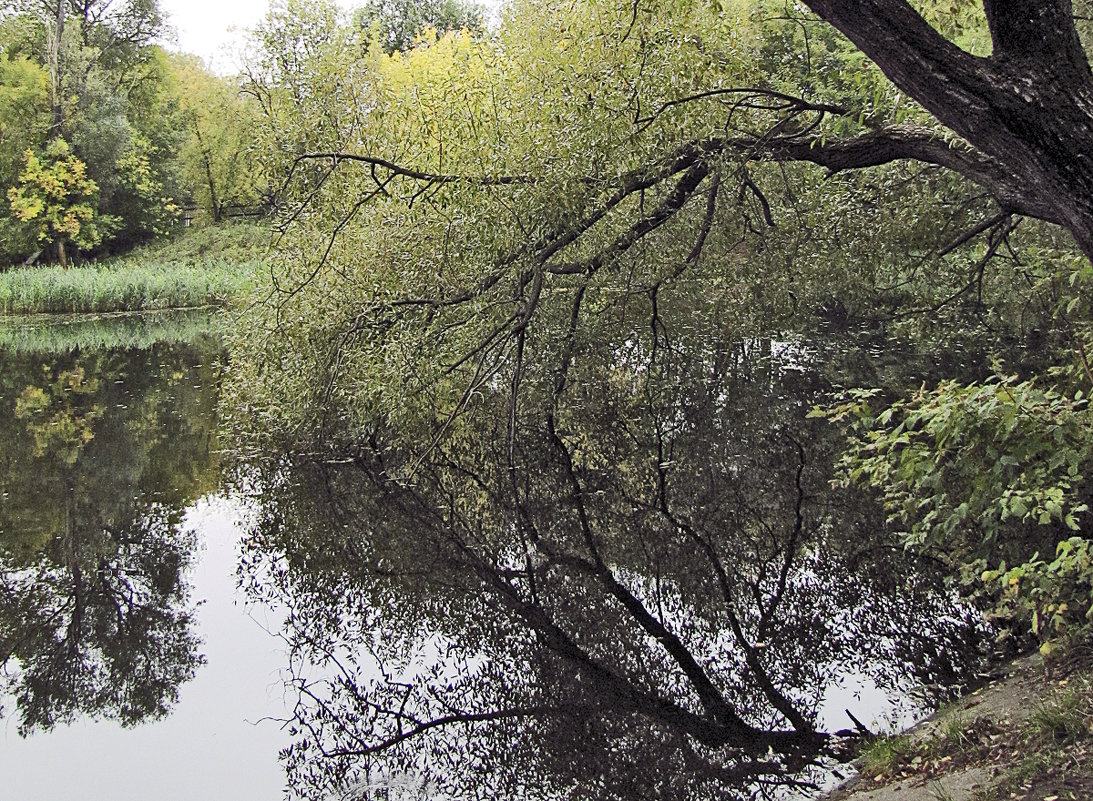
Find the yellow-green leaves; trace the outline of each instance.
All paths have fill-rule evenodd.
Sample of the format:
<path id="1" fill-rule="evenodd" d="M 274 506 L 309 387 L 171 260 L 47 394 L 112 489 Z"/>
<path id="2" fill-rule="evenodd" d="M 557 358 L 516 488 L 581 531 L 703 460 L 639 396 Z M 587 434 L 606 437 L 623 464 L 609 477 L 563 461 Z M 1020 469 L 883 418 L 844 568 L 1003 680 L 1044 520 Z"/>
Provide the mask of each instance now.
<path id="1" fill-rule="evenodd" d="M 171 71 L 178 103 L 186 124 L 186 136 L 178 153 L 179 164 L 186 184 L 190 187 L 194 201 L 215 221 L 219 221 L 228 207 L 257 207 L 271 192 L 271 177 L 265 167 L 268 160 L 261 157 L 255 146 L 261 120 L 259 104 L 253 95 L 241 93 L 237 80 L 221 78 L 211 73 L 196 59 L 179 57 L 173 60 Z"/>
<path id="2" fill-rule="evenodd" d="M 22 222 L 33 228 L 37 241 L 41 244 L 70 242 L 81 248 L 93 247 L 101 240 L 101 234 L 96 224 L 98 185 L 86 175 L 86 165 L 72 154 L 68 145 L 63 139 L 54 139 L 40 156 L 28 149 L 24 156 L 24 167 L 17 185 L 9 189 L 8 195 L 14 215 Z"/>

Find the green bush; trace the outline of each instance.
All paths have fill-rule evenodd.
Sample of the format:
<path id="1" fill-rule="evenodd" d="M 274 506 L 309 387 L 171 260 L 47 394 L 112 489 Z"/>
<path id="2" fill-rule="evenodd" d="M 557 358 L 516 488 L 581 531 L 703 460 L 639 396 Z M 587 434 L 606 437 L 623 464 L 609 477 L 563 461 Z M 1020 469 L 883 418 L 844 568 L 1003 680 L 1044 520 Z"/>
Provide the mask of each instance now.
<path id="1" fill-rule="evenodd" d="M 1090 540 L 1082 536 L 1093 456 L 1093 422 L 1086 398 L 1080 390 L 1070 394 L 1011 376 L 998 376 L 981 383 L 943 382 L 874 411 L 880 395 L 876 390 L 853 390 L 841 405 L 812 412 L 846 425 L 847 444 L 839 465 L 838 483 L 874 490 L 888 515 L 887 522 L 909 546 L 933 549 L 963 569 L 966 585 L 992 608 L 989 616 L 1031 632 L 1050 653 L 1052 640 L 1078 633 L 1093 624 L 1093 557 Z M 1054 561 L 1041 560 L 1038 553 L 1046 546 L 1055 549 Z"/>
<path id="2" fill-rule="evenodd" d="M 1004 563 L 997 569 L 984 571 L 980 577 L 987 589 L 995 593 L 995 615 L 1018 620 L 1028 625 L 1031 631 L 1045 646 L 1042 650 L 1047 657 L 1053 649 L 1052 641 L 1069 636 L 1093 623 L 1093 541 L 1079 537 L 1072 537 L 1057 544 L 1055 559 L 1048 563 L 1037 556 L 1008 570 Z"/>

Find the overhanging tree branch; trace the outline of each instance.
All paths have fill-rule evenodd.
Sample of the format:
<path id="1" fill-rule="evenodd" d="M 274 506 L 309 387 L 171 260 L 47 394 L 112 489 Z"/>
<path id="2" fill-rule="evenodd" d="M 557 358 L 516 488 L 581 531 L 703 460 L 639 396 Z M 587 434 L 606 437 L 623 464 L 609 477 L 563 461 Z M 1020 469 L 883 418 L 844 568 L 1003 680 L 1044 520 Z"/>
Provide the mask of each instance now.
<path id="1" fill-rule="evenodd" d="M 1086 256 L 1093 259 L 1093 74 L 1076 32 L 1070 0 L 1049 0 L 1035 3 L 1012 0 L 983 0 L 995 49 L 989 58 L 972 56 L 936 32 L 906 0 L 805 0 L 806 5 L 845 35 L 880 68 L 891 81 L 993 162 L 1005 167 L 1011 196 L 1022 192 L 1036 209 L 1050 211 L 1033 215 L 1068 227 Z"/>
<path id="2" fill-rule="evenodd" d="M 945 167 L 981 186 L 996 198 L 1001 206 L 1013 212 L 1063 225 L 1064 221 L 1056 208 L 1022 191 L 1020 183 L 997 162 L 959 141 L 948 141 L 934 129 L 916 125 L 893 125 L 847 139 L 791 138 L 773 140 L 764 146 L 752 144 L 743 139 L 734 142 L 740 149 L 750 145 L 757 160 L 809 162 L 826 168 L 833 173 L 879 166 L 898 161 L 909 160 Z"/>

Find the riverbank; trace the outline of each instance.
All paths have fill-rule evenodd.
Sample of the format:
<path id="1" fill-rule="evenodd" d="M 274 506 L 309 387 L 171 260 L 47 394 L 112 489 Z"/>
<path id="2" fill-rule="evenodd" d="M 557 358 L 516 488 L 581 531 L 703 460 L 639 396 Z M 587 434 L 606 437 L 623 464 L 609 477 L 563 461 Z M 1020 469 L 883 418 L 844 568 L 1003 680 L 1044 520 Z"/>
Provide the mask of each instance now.
<path id="1" fill-rule="evenodd" d="M 1067 671 L 1045 665 L 1039 654 L 1011 662 L 996 680 L 948 706 L 902 735 L 880 739 L 867 747 L 857 763 L 860 775 L 826 796 L 824 801 L 1086 801 L 1093 798 L 1093 671 L 1087 666 Z"/>
<path id="2" fill-rule="evenodd" d="M 240 224 L 199 229 L 187 232 L 175 239 L 142 247 L 122 257 L 63 269 L 58 266 L 17 267 L 0 273 L 0 314 L 9 315 L 141 311 L 229 305 L 253 287 L 265 262 L 270 240 L 269 232 L 260 226 Z"/>

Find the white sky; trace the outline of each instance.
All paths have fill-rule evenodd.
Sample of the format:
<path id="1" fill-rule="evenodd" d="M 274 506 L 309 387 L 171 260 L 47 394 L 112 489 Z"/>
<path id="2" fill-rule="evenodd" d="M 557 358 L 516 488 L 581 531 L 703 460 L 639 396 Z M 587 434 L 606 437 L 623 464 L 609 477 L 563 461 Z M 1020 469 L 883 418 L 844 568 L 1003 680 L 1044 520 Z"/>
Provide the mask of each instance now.
<path id="1" fill-rule="evenodd" d="M 232 71 L 236 65 L 236 55 L 245 30 L 260 21 L 269 8 L 269 0 L 160 0 L 160 7 L 168 17 L 169 23 L 177 35 L 177 45 L 173 42 L 167 46 L 202 57 L 210 67 L 214 67 L 219 71 Z M 339 4 L 348 7 L 361 4 L 350 0 L 339 0 Z"/>
<path id="2" fill-rule="evenodd" d="M 168 47 L 203 57 L 208 66 L 219 72 L 232 72 L 238 65 L 237 54 L 245 31 L 262 19 L 269 7 L 269 0 L 160 0 L 160 7 L 168 17 L 169 23 L 177 35 L 177 43 L 169 42 Z M 338 4 L 346 8 L 353 8 L 364 4 L 364 0 L 337 0 Z M 495 10 L 501 0 L 477 0 L 480 4 Z"/>

